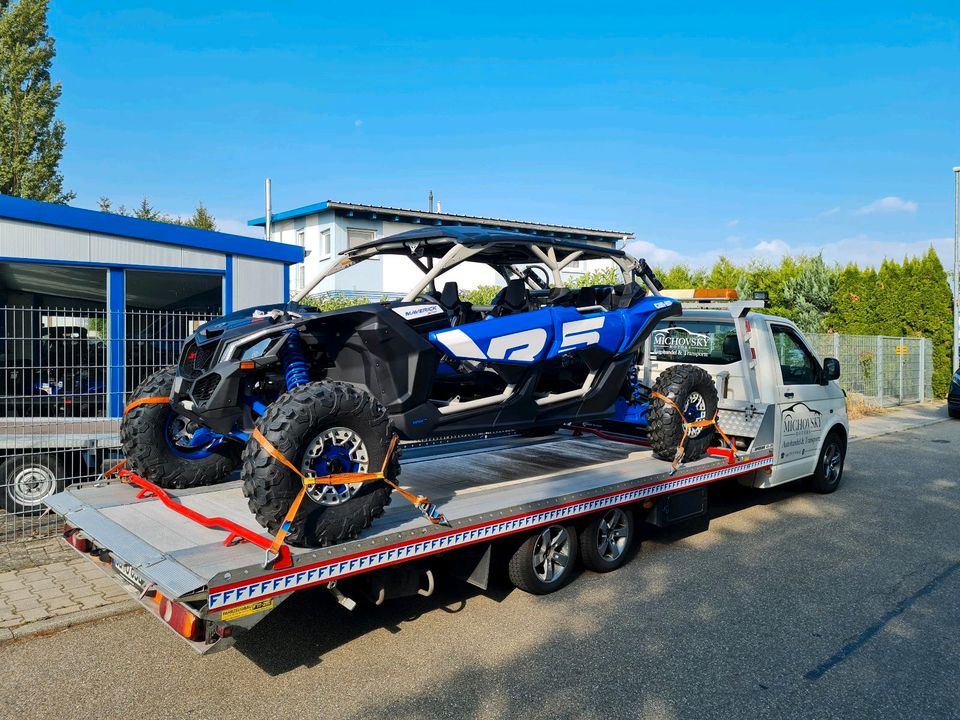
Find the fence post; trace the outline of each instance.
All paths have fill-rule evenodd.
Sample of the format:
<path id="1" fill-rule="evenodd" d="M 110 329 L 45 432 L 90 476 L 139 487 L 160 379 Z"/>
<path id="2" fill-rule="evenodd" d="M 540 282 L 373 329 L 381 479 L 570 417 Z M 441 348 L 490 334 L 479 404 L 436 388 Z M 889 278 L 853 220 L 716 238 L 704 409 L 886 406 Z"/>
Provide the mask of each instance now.
<path id="1" fill-rule="evenodd" d="M 109 417 L 122 417 L 125 395 L 125 277 L 123 269 L 110 268 L 108 272 L 108 306 L 107 310 L 108 324 L 107 329 L 109 341 L 108 348 L 108 371 L 107 375 L 108 413 Z"/>
<path id="2" fill-rule="evenodd" d="M 897 365 L 898 369 L 898 405 L 903 405 L 903 385 L 904 363 L 904 357 L 903 353 L 905 338 L 901 337 L 898 342 L 897 355 L 898 361 Z"/>
<path id="3" fill-rule="evenodd" d="M 876 342 L 877 346 L 876 353 L 876 376 L 877 390 L 876 394 L 879 405 L 884 406 L 883 387 L 883 336 L 876 336 Z"/>
<path id="4" fill-rule="evenodd" d="M 916 341 L 919 348 L 919 360 L 918 383 L 919 391 L 918 389 L 919 401 L 921 403 L 925 401 L 925 355 L 924 338 L 920 338 Z"/>
<path id="5" fill-rule="evenodd" d="M 839 348 L 840 342 L 840 337 L 839 333 L 835 332 L 833 334 L 833 356 L 839 360 L 840 354 Z"/>

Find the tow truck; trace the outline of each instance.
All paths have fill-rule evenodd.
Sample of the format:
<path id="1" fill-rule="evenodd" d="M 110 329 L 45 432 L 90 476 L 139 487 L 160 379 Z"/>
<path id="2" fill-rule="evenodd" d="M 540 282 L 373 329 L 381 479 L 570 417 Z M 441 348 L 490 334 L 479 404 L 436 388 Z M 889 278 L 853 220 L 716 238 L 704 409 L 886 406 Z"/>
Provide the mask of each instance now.
<path id="1" fill-rule="evenodd" d="M 350 610 L 361 597 L 377 605 L 393 597 L 432 594 L 437 572 L 452 574 L 484 590 L 490 581 L 492 564 L 505 555 L 509 579 L 520 589 L 539 595 L 555 591 L 572 579 L 576 563 L 596 572 L 614 571 L 624 563 L 641 523 L 662 527 L 707 519 L 708 485 L 733 477 L 744 486 L 767 488 L 800 480 L 809 491 L 831 493 L 842 478 L 848 431 L 845 397 L 837 382 L 840 369 L 837 359 L 817 357 L 800 330 L 787 319 L 759 313 L 763 300 L 737 301 L 734 294 L 697 292 L 687 297 L 682 314 L 662 321 L 647 340 L 638 371 L 648 386 L 671 364 L 692 364 L 708 370 L 717 385 L 719 403 L 716 421 L 733 446 L 711 448 L 706 457 L 674 467 L 653 455 L 643 437 L 601 422 L 569 425 L 548 436 L 492 433 L 441 443 L 408 442 L 402 460 L 405 487 L 431 497 L 446 518 L 443 525 L 431 523 L 413 505 L 393 503 L 380 520 L 353 540 L 321 549 L 284 546 L 271 556 L 272 540 L 249 512 L 239 481 L 183 490 L 163 489 L 148 482 L 106 481 L 62 491 L 45 502 L 64 519 L 66 541 L 121 582 L 151 614 L 203 655 L 228 648 L 297 590 L 322 586 Z"/>

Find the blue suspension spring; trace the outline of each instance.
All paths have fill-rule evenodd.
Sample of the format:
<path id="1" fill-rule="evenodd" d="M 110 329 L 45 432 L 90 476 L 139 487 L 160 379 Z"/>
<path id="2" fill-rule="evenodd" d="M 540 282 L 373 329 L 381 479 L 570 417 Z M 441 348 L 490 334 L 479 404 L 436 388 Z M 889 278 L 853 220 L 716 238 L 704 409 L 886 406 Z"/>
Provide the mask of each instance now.
<path id="1" fill-rule="evenodd" d="M 288 336 L 287 340 L 279 351 L 279 356 L 284 368 L 286 387 L 288 391 L 310 382 L 309 366 L 304 355 L 303 346 L 299 332 L 295 327 L 285 331 Z"/>

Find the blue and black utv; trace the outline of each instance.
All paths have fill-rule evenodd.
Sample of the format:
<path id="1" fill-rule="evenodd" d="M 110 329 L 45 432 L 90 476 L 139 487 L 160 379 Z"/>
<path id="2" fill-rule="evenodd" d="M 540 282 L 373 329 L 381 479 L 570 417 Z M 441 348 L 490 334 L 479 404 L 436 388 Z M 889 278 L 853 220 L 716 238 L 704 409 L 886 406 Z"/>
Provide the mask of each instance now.
<path id="1" fill-rule="evenodd" d="M 245 309 L 206 324 L 186 343 L 176 367 L 158 372 L 136 388 L 131 399 L 169 397 L 170 402 L 132 404 L 120 434 L 129 469 L 164 487 L 190 487 L 219 482 L 240 465 L 244 492 L 259 523 L 276 533 L 303 481 L 251 435 L 255 429 L 307 477 L 381 469 L 394 434 L 404 441 L 433 440 L 502 431 L 545 435 L 566 424 L 602 421 L 643 428 L 658 456 L 672 459 L 683 422 L 713 417 L 718 395 L 708 372 L 690 365 L 675 366 L 658 378 L 654 395 L 639 383 L 636 367 L 645 340 L 660 320 L 681 313 L 680 303 L 660 294 L 661 285 L 645 262 L 616 249 L 563 239 L 476 228 L 429 228 L 397 234 L 345 251 L 291 304 Z M 354 537 L 384 511 L 392 488 L 382 482 L 312 485 L 288 536 L 293 543 L 317 547 Z M 326 277 L 361 262 L 389 255 L 406 256 L 423 274 L 404 298 L 323 312 L 299 303 Z M 462 301 L 456 282 L 443 282 L 445 274 L 465 261 L 493 267 L 506 284 L 489 306 Z M 565 288 L 561 273 L 574 261 L 608 260 L 620 271 L 621 284 Z M 686 446 L 687 458 L 703 454 L 713 433 L 702 432 Z M 386 476 L 394 480 L 400 467 L 395 454 L 386 464 Z"/>

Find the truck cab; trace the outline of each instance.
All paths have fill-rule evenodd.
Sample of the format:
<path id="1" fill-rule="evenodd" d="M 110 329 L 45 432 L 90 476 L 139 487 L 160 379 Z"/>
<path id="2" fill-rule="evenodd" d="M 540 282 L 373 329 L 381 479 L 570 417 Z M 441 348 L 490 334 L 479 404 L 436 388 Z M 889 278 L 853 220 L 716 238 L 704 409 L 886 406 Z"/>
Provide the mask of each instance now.
<path id="1" fill-rule="evenodd" d="M 663 371 L 676 364 L 693 364 L 706 370 L 715 379 L 718 395 L 718 421 L 721 428 L 736 440 L 739 449 L 761 450 L 768 446 L 774 453 L 773 467 L 740 481 L 763 489 L 815 474 L 828 438 L 834 438 L 842 461 L 849 430 L 844 392 L 838 384 L 839 362 L 832 358 L 820 358 L 795 323 L 781 317 L 755 312 L 763 302 L 751 301 L 724 304 L 700 303 L 685 306 L 682 315 L 661 321 L 648 339 L 644 355 L 643 378 L 648 386 Z"/>

